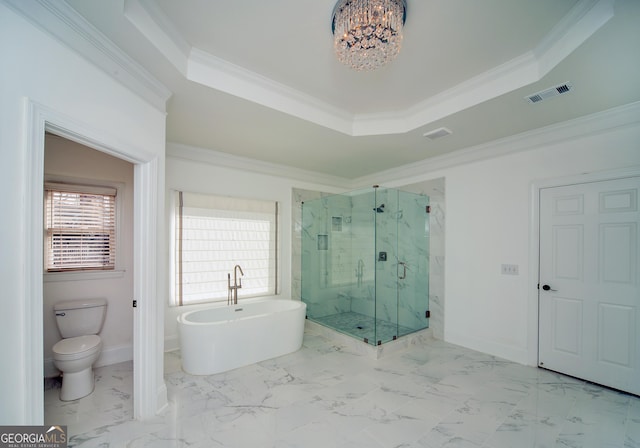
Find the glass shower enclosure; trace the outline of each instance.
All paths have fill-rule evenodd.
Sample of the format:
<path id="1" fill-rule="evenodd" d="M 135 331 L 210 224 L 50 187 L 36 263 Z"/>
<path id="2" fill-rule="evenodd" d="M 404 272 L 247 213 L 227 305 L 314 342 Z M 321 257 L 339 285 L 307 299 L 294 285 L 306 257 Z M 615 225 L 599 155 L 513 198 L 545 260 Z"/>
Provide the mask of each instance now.
<path id="1" fill-rule="evenodd" d="M 372 345 L 379 345 L 428 327 L 429 267 L 429 196 L 390 189 L 374 187 L 370 189 L 329 196 L 302 203 L 302 259 L 301 298 L 307 305 L 307 319 L 353 337 Z"/>

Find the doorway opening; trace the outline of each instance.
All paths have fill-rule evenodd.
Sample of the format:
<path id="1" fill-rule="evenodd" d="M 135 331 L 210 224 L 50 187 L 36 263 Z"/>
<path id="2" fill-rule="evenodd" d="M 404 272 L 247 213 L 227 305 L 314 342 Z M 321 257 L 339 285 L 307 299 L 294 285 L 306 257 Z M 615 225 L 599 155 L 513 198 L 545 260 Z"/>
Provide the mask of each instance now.
<path id="1" fill-rule="evenodd" d="M 162 293 L 157 273 L 159 244 L 158 223 L 163 210 L 162 175 L 163 157 L 124 143 L 114 136 L 34 102 L 26 100 L 27 115 L 24 188 L 26 193 L 24 244 L 26 248 L 24 258 L 24 286 L 26 299 L 22 305 L 24 350 L 31 356 L 24 356 L 22 369 L 25 373 L 25 420 L 37 425 L 44 422 L 43 358 L 43 208 L 45 132 L 51 133 L 134 164 L 134 186 L 133 277 L 133 295 L 138 305 L 133 312 L 133 418 L 138 419 L 150 418 L 168 403 L 162 371 L 163 345 L 158 335 L 162 333 L 162 304 L 157 299 Z"/>
<path id="2" fill-rule="evenodd" d="M 78 270 L 44 273 L 43 292 L 43 339 L 44 361 L 44 424 L 69 424 L 66 420 L 70 418 L 76 423 L 89 420 L 100 426 L 133 418 L 133 310 L 130 299 L 133 295 L 133 231 L 134 165 L 130 162 L 110 155 L 57 135 L 47 132 L 45 136 L 44 179 L 46 185 L 61 186 L 58 188 L 84 188 L 92 192 L 96 189 L 113 189 L 115 196 L 114 222 L 115 228 L 114 241 L 109 241 L 109 249 L 115 253 L 115 266 L 107 270 Z M 95 300 L 106 300 L 106 315 L 99 334 L 101 345 L 98 357 L 93 365 L 99 380 L 90 396 L 80 398 L 74 406 L 61 401 L 60 394 L 64 374 L 54 364 L 53 346 L 61 339 L 54 308 L 59 302 Z M 79 243 L 61 233 L 60 244 L 73 244 L 65 254 L 73 256 Z M 95 406 L 87 406 L 81 401 L 90 401 Z M 108 409 L 118 409 L 115 413 Z"/>

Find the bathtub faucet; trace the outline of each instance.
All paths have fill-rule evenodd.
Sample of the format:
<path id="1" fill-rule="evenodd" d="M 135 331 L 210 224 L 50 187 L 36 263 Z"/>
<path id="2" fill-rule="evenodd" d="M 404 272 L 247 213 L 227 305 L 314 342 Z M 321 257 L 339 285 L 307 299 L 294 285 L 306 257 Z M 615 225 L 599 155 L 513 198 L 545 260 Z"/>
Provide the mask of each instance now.
<path id="1" fill-rule="evenodd" d="M 243 276 L 244 274 L 242 269 L 239 265 L 235 265 L 234 270 L 234 282 L 231 286 L 231 273 L 228 274 L 228 305 L 237 305 L 237 290 L 242 288 L 241 279 L 237 275 L 238 270 L 240 271 L 240 275 Z"/>

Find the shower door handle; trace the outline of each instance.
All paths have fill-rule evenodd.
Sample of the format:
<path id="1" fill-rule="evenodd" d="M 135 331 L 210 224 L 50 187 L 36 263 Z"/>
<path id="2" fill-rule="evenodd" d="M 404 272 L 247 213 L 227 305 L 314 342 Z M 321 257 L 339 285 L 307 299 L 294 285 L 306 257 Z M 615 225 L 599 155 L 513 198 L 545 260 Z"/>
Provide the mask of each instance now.
<path id="1" fill-rule="evenodd" d="M 402 265 L 403 269 L 403 272 L 401 276 L 399 276 L 399 279 L 405 279 L 406 277 L 407 270 L 406 263 L 404 262 L 400 262 L 397 264 Z"/>

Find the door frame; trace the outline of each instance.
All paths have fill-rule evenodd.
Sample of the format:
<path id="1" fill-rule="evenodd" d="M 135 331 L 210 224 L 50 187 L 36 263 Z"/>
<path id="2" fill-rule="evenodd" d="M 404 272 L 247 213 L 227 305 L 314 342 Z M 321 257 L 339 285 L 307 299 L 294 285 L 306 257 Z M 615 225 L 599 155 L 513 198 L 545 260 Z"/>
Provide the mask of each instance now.
<path id="1" fill-rule="evenodd" d="M 527 324 L 527 365 L 538 366 L 539 338 L 539 292 L 538 287 L 540 276 L 540 189 L 549 188 L 626 178 L 640 176 L 640 166 L 625 168 L 587 173 L 570 176 L 546 179 L 536 180 L 531 183 L 530 190 L 529 250 L 529 276 L 527 312 L 528 319 Z"/>
<path id="2" fill-rule="evenodd" d="M 25 348 L 24 364 L 20 367 L 25 376 L 25 419 L 32 424 L 42 424 L 44 419 L 43 360 L 43 242 L 42 234 L 45 130 L 134 164 L 134 296 L 138 301 L 138 308 L 134 309 L 133 326 L 133 403 L 134 419 L 143 419 L 152 417 L 167 404 L 166 386 L 163 380 L 162 360 L 163 352 L 163 309 L 157 274 L 158 240 L 160 236 L 157 224 L 161 217 L 163 196 L 159 187 L 162 183 L 163 160 L 156 155 L 131 146 L 104 132 L 26 98 L 24 102 L 25 143 L 26 155 L 23 174 L 25 197 L 25 230 L 22 234 L 25 248 L 23 321 Z"/>

